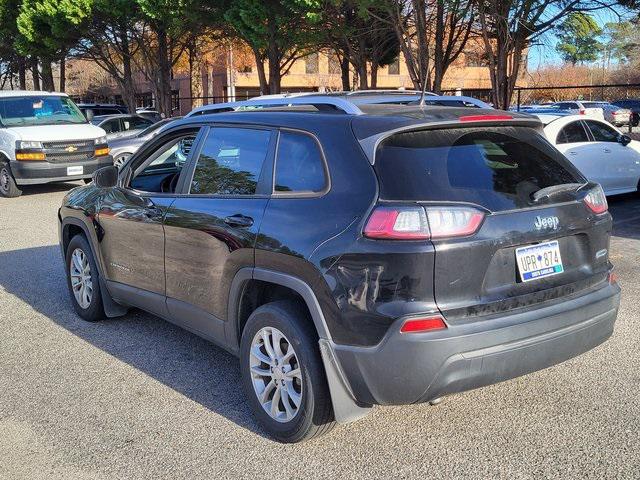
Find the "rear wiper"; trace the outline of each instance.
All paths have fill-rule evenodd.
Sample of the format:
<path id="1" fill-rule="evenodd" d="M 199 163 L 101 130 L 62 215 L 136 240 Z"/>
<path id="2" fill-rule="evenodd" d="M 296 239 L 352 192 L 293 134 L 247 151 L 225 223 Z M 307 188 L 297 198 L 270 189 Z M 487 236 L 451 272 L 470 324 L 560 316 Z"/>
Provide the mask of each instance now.
<path id="1" fill-rule="evenodd" d="M 586 184 L 580 183 L 567 183 L 565 184 L 555 185 L 543 188 L 533 193 L 531 197 L 534 203 L 538 203 L 542 200 L 547 199 L 548 200 L 560 194 L 575 193 Z"/>

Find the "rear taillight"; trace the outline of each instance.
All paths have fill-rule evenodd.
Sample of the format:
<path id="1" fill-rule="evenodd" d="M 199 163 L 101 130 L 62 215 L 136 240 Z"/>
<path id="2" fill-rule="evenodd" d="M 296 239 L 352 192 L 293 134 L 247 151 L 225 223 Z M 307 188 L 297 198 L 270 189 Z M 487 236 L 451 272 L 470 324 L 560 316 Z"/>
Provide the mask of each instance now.
<path id="1" fill-rule="evenodd" d="M 599 184 L 598 186 L 589 191 L 589 193 L 584 197 L 584 201 L 587 206 L 593 213 L 598 214 L 605 213 L 608 209 L 608 205 L 606 197 L 602 188 Z"/>
<path id="2" fill-rule="evenodd" d="M 579 108 L 579 113 L 580 115 L 584 115 L 586 114 L 586 110 L 582 108 L 580 110 Z"/>
<path id="3" fill-rule="evenodd" d="M 618 279 L 617 275 L 614 271 L 610 271 L 608 275 L 608 282 L 613 285 L 613 284 L 617 283 Z"/>
<path id="4" fill-rule="evenodd" d="M 446 329 L 447 327 L 442 317 L 438 315 L 436 316 L 421 318 L 412 318 L 405 321 L 400 330 L 401 333 L 421 333 L 430 331 Z"/>
<path id="5" fill-rule="evenodd" d="M 376 207 L 368 220 L 363 233 L 365 237 L 377 239 L 400 240 L 420 240 L 467 236 L 476 232 L 484 219 L 484 213 L 471 207 L 446 206 L 430 207 L 388 207 Z"/>
<path id="6" fill-rule="evenodd" d="M 458 117 L 460 122 L 469 122 L 490 121 L 494 121 L 511 120 L 514 118 L 510 115 L 499 115 L 486 114 L 482 115 L 470 115 Z"/>
<path id="7" fill-rule="evenodd" d="M 484 218 L 484 214 L 478 210 L 468 207 L 430 207 L 426 209 L 432 239 L 441 238 L 467 236 L 476 232 L 480 226 Z"/>
<path id="8" fill-rule="evenodd" d="M 421 207 L 377 207 L 371 215 L 364 229 L 364 235 L 370 238 L 381 239 L 404 240 L 412 240 L 429 239 L 430 237 L 425 210 Z"/>

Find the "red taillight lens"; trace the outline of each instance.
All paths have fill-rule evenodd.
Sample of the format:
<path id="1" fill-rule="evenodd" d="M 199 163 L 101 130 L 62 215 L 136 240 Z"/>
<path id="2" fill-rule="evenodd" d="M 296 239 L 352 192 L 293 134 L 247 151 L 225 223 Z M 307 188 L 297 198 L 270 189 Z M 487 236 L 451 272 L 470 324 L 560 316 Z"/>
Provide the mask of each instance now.
<path id="1" fill-rule="evenodd" d="M 484 213 L 469 207 L 429 207 L 427 210 L 427 216 L 432 239 L 465 236 L 471 235 L 476 232 L 480 226 L 484 218 Z"/>
<path id="2" fill-rule="evenodd" d="M 401 333 L 419 333 L 429 331 L 445 329 L 447 328 L 446 324 L 441 316 L 433 316 L 435 317 L 421 318 L 412 318 L 405 321 L 400 329 Z"/>
<path id="3" fill-rule="evenodd" d="M 597 187 L 593 189 L 585 196 L 584 201 L 587 206 L 593 213 L 598 214 L 605 213 L 608 209 L 608 205 L 606 197 L 602 188 L 599 184 Z"/>
<path id="4" fill-rule="evenodd" d="M 399 240 L 411 240 L 428 239 L 430 238 L 426 215 L 423 207 L 377 207 L 371 215 L 364 229 L 364 235 L 369 238 Z"/>
<path id="5" fill-rule="evenodd" d="M 614 284 L 617 283 L 618 279 L 617 275 L 614 271 L 610 271 L 608 275 L 608 281 L 610 284 Z"/>
<path id="6" fill-rule="evenodd" d="M 370 238 L 396 240 L 412 240 L 437 239 L 453 237 L 467 236 L 476 232 L 484 219 L 484 213 L 470 207 L 443 206 L 441 207 L 377 207 L 371 215 L 364 229 L 364 236 Z"/>
<path id="7" fill-rule="evenodd" d="M 495 115 L 487 114 L 485 115 L 475 115 L 461 116 L 459 119 L 460 122 L 468 122 L 489 121 L 513 120 L 513 117 L 509 115 Z"/>

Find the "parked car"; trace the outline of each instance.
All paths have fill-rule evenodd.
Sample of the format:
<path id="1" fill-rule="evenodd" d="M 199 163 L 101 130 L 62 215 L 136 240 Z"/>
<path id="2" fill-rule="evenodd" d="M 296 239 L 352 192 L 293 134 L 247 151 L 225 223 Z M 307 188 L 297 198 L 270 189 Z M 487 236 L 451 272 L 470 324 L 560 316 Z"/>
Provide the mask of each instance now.
<path id="1" fill-rule="evenodd" d="M 625 99 L 623 100 L 619 100 L 612 102 L 613 104 L 623 108 L 631 110 L 632 114 L 632 126 L 638 126 L 640 123 L 640 99 Z"/>
<path id="2" fill-rule="evenodd" d="M 349 422 L 367 413 L 372 405 L 413 404 L 516 377 L 566 360 L 598 346 L 612 334 L 619 304 L 619 288 L 612 275 L 608 252 L 612 221 L 602 188 L 586 178 L 542 137 L 540 120 L 522 114 L 466 108 L 355 104 L 343 97 L 269 99 L 267 105 L 284 109 L 231 112 L 195 116 L 172 123 L 137 152 L 119 172 L 113 165 L 97 172 L 93 184 L 70 191 L 59 210 L 61 244 L 71 300 L 80 318 L 92 321 L 124 314 L 130 306 L 145 309 L 214 342 L 240 358 L 241 383 L 253 412 L 269 433 L 282 442 L 296 442 L 328 432 L 335 422 Z M 193 143 L 184 162 L 177 154 L 185 140 Z"/>
<path id="3" fill-rule="evenodd" d="M 114 165 L 120 168 L 144 143 L 152 138 L 160 132 L 161 128 L 182 117 L 171 117 L 173 118 L 164 119 L 151 125 L 137 134 L 122 138 L 117 138 L 110 142 L 109 145 L 113 159 Z"/>
<path id="4" fill-rule="evenodd" d="M 278 102 L 287 99 L 301 99 L 308 101 L 319 98 L 341 98 L 347 100 L 353 105 L 358 106 L 378 104 L 397 105 L 416 105 L 420 102 L 421 92 L 398 90 L 365 90 L 367 91 L 335 92 L 328 94 L 323 94 L 312 92 L 267 95 L 244 101 L 236 102 L 204 105 L 194 109 L 184 117 L 188 117 L 224 111 L 267 108 L 274 104 L 270 101 Z M 493 109 L 490 105 L 473 97 L 461 96 L 439 96 L 427 91 L 422 102 L 425 106 L 471 107 L 476 108 Z"/>
<path id="5" fill-rule="evenodd" d="M 618 130 L 606 121 L 582 116 L 573 116 L 555 117 L 551 115 L 545 116 L 539 115 L 545 125 L 544 130 L 547 139 L 553 144 L 591 181 L 599 183 L 603 188 L 606 195 L 612 195 L 633 192 L 640 190 L 640 142 L 635 141 Z"/>
<path id="6" fill-rule="evenodd" d="M 163 116 L 155 109 L 146 107 L 136 108 L 136 114 L 148 119 L 153 122 L 157 122 L 163 120 Z"/>
<path id="7" fill-rule="evenodd" d="M 566 113 L 584 115 L 602 119 L 604 119 L 604 113 L 602 107 L 591 106 L 587 106 L 586 103 L 592 103 L 594 102 L 576 101 L 565 101 L 561 102 L 557 102 L 550 105 L 547 108 L 555 109 L 563 111 Z"/>
<path id="8" fill-rule="evenodd" d="M 108 141 L 110 142 L 114 139 L 136 134 L 150 126 L 154 123 L 146 118 L 136 115 L 122 114 L 124 115 L 117 115 L 97 116 L 92 118 L 91 123 L 101 128 L 106 132 Z"/>
<path id="9" fill-rule="evenodd" d="M 625 109 L 607 102 L 583 102 L 584 106 L 587 108 L 602 108 L 603 112 L 604 120 L 616 126 L 628 125 L 631 120 L 631 110 Z"/>
<path id="10" fill-rule="evenodd" d="M 16 197 L 21 195 L 21 186 L 82 179 L 89 180 L 96 169 L 112 163 L 104 130 L 88 123 L 84 116 L 70 98 L 64 93 L 33 91 L 0 91 L 0 197 Z"/>
<path id="11" fill-rule="evenodd" d="M 115 104 L 84 103 L 81 103 L 77 105 L 80 110 L 90 122 L 95 116 L 100 116 L 122 114 L 129 114 L 128 110 L 126 106 Z"/>

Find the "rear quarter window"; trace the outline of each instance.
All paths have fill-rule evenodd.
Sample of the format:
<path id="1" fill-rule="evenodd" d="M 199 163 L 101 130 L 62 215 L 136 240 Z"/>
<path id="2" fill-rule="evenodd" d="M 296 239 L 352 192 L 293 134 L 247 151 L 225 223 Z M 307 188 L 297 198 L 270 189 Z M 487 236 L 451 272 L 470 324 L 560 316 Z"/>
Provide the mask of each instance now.
<path id="1" fill-rule="evenodd" d="M 538 190 L 557 184 L 584 182 L 582 175 L 534 129 L 523 127 L 493 127 L 489 128 L 461 128 L 401 133 L 392 136 L 383 142 L 378 149 L 374 167 L 379 178 L 381 199 L 390 200 L 446 202 L 466 202 L 480 205 L 492 211 L 501 211 L 532 206 L 531 195 Z"/>

